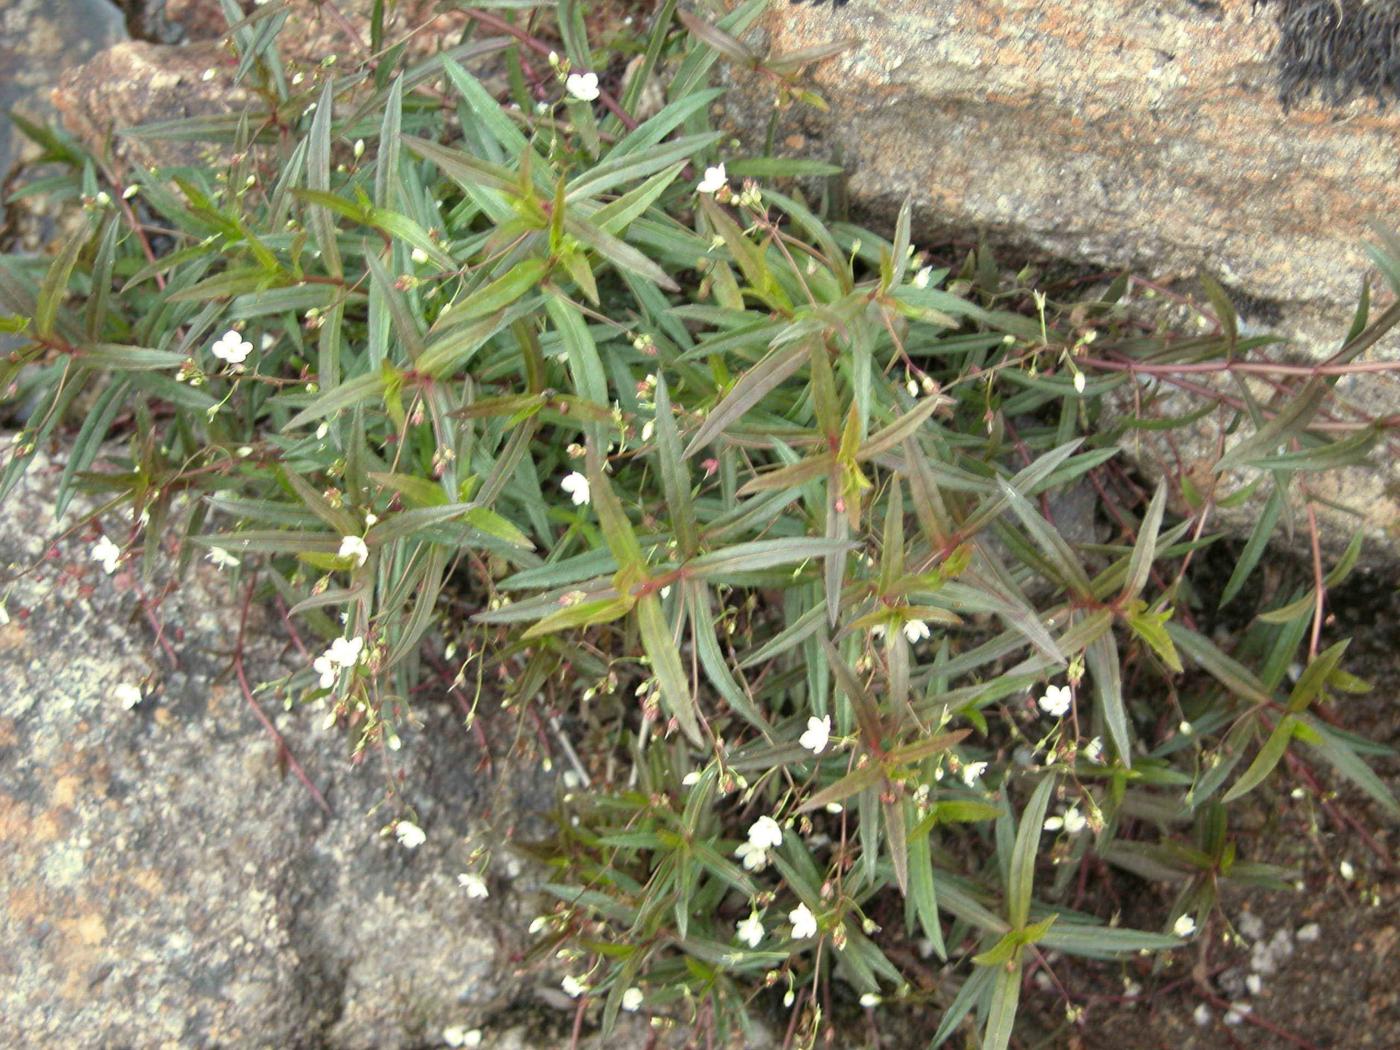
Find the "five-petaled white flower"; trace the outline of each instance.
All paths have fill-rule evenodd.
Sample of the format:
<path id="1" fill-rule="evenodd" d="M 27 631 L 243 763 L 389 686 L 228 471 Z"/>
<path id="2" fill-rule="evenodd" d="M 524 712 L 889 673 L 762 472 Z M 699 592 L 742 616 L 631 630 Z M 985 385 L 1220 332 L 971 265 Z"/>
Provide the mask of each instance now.
<path id="1" fill-rule="evenodd" d="M 114 689 L 114 696 L 120 703 L 123 709 L 127 711 L 133 710 L 143 700 L 143 695 L 139 686 L 128 683 L 120 683 Z"/>
<path id="2" fill-rule="evenodd" d="M 211 547 L 206 559 L 221 569 L 238 567 L 241 563 L 239 559 L 221 547 Z"/>
<path id="3" fill-rule="evenodd" d="M 962 770 L 962 778 L 966 786 L 971 787 L 978 781 L 988 767 L 988 762 L 984 761 L 978 761 L 965 764 Z"/>
<path id="4" fill-rule="evenodd" d="M 1070 709 L 1072 701 L 1072 694 L 1069 686 L 1049 685 L 1045 694 L 1038 701 L 1040 708 L 1047 714 L 1057 718 L 1064 716 Z"/>
<path id="5" fill-rule="evenodd" d="M 1194 918 L 1188 914 L 1182 914 L 1175 922 L 1173 926 L 1173 932 L 1176 936 L 1184 938 L 1189 937 L 1196 932 L 1196 924 Z"/>
<path id="6" fill-rule="evenodd" d="M 395 826 L 395 835 L 400 845 L 407 849 L 416 849 L 426 841 L 426 834 L 416 823 L 400 819 Z"/>
<path id="7" fill-rule="evenodd" d="M 1064 830 L 1069 834 L 1073 835 L 1083 830 L 1087 823 L 1086 819 L 1079 809 L 1075 807 L 1071 807 L 1064 812 L 1063 823 Z"/>
<path id="8" fill-rule="evenodd" d="M 570 496 L 575 505 L 584 505 L 590 503 L 590 485 L 588 479 L 584 474 L 575 471 L 566 476 L 560 483 L 561 489 Z"/>
<path id="9" fill-rule="evenodd" d="M 572 975 L 567 975 L 562 979 L 561 986 L 565 993 L 572 998 L 578 998 L 588 990 L 587 986 Z"/>
<path id="10" fill-rule="evenodd" d="M 91 551 L 91 558 L 100 562 L 105 572 L 110 575 L 116 571 L 121 555 L 121 550 L 108 536 L 103 535 L 93 547 Z"/>
<path id="11" fill-rule="evenodd" d="M 244 339 L 238 331 L 230 329 L 213 344 L 211 351 L 214 356 L 232 365 L 241 365 L 252 351 L 252 343 Z"/>
<path id="12" fill-rule="evenodd" d="M 717 192 L 727 184 L 727 177 L 724 163 L 707 168 L 703 178 L 697 186 L 697 191 L 706 194 L 712 194 Z"/>
<path id="13" fill-rule="evenodd" d="M 599 84 L 597 74 L 592 72 L 585 73 L 571 73 L 566 79 L 566 89 L 569 95 L 578 100 L 588 102 L 598 99 L 600 95 Z"/>
<path id="14" fill-rule="evenodd" d="M 357 567 L 364 565 L 369 556 L 369 550 L 364 540 L 360 536 L 348 535 L 343 537 L 338 553 L 340 558 L 353 558 Z"/>
<path id="15" fill-rule="evenodd" d="M 459 873 L 458 882 L 466 891 L 469 899 L 485 899 L 490 896 L 488 888 L 484 880 L 478 873 Z"/>
<path id="16" fill-rule="evenodd" d="M 736 848 L 735 854 L 742 862 L 745 869 L 752 872 L 759 872 L 765 869 L 769 862 L 768 849 L 746 841 Z"/>
<path id="17" fill-rule="evenodd" d="M 756 948 L 765 935 L 765 929 L 757 912 L 752 912 L 749 916 L 736 924 L 736 928 L 738 939 L 752 948 Z"/>
<path id="18" fill-rule="evenodd" d="M 635 1012 L 639 1010 L 644 1001 L 644 994 L 639 987 L 633 986 L 624 991 L 621 1001 L 621 1005 L 622 1009 L 628 1012 Z"/>
<path id="19" fill-rule="evenodd" d="M 930 637 L 930 629 L 924 621 L 911 619 L 904 623 L 902 629 L 907 641 L 911 644 L 915 644 Z"/>
<path id="20" fill-rule="evenodd" d="M 789 912 L 788 919 L 792 926 L 792 935 L 794 939 L 800 940 L 814 936 L 817 931 L 817 925 L 815 917 L 806 904 L 802 903 L 795 909 Z"/>
<path id="21" fill-rule="evenodd" d="M 802 747 L 816 754 L 822 753 L 826 748 L 829 741 L 831 725 L 831 720 L 829 714 L 819 719 L 814 717 L 808 719 L 806 731 L 799 737 L 799 742 Z"/>
<path id="22" fill-rule="evenodd" d="M 750 827 L 748 831 L 748 840 L 750 844 L 759 849 L 768 849 L 775 848 L 781 845 L 783 841 L 783 833 L 781 828 L 771 816 L 764 815 L 758 818 Z"/>

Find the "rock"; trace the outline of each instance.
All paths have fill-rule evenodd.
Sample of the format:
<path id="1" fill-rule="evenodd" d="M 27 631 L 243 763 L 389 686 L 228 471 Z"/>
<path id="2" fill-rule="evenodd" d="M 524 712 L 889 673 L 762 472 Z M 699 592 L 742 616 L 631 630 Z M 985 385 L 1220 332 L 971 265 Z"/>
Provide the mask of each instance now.
<path id="1" fill-rule="evenodd" d="M 121 14 L 102 0 L 9 0 L 0 7 L 0 114 L 7 114 L 13 109 L 32 120 L 43 122 L 53 115 L 47 96 L 60 72 L 127 37 Z M 26 154 L 26 140 L 13 127 L 8 119 L 0 119 L 0 180 L 7 178 L 12 165 Z"/>
<path id="2" fill-rule="evenodd" d="M 110 139 L 118 159 L 135 161 L 149 168 L 187 163 L 208 163 L 215 150 L 204 144 L 128 137 L 119 133 L 139 125 L 196 116 L 218 116 L 239 112 L 253 96 L 246 81 L 236 86 L 233 81 L 238 65 L 237 55 L 225 39 L 227 24 L 207 0 L 182 0 L 170 3 L 165 15 L 183 29 L 189 42 L 177 45 L 133 41 L 108 49 L 63 77 L 52 98 L 68 129 L 92 149 L 101 152 Z M 288 78 L 302 77 L 293 86 L 298 108 L 318 98 L 324 77 L 353 74 L 357 63 L 369 57 L 369 17 L 373 0 L 360 0 L 334 5 L 299 0 L 288 7 L 288 19 L 278 39 L 279 54 Z M 438 12 L 432 0 L 412 0 L 387 6 L 385 40 L 393 41 L 412 30 L 404 54 L 409 61 L 419 60 L 457 42 L 468 19 L 461 12 Z"/>
<path id="3" fill-rule="evenodd" d="M 774 5 L 761 17 L 751 42 L 774 56 L 849 38 L 852 48 L 809 67 L 807 75 L 832 112 L 795 105 L 780 117 L 774 140 L 800 142 L 806 154 L 842 162 L 850 173 L 849 192 L 862 217 L 887 226 L 906 195 L 912 196 L 917 224 L 926 238 L 977 231 L 1014 250 L 1133 272 L 1167 284 L 1209 271 L 1237 298 L 1245 321 L 1290 337 L 1285 353 L 1304 360 L 1330 356 L 1346 331 L 1367 263 L 1368 219 L 1400 216 L 1400 108 L 1359 96 L 1341 106 L 1296 91 L 1289 109 L 1280 100 L 1275 3 L 1111 0 L 1090 4 L 1051 0 L 854 0 L 842 7 Z M 1400 458 L 1385 455 L 1381 468 L 1350 470 L 1322 483 L 1325 493 L 1358 511 L 1376 550 L 1400 559 Z M 756 143 L 767 133 L 775 93 L 773 80 L 733 71 L 736 89 L 725 102 L 733 125 Z M 1400 384 L 1393 372 L 1344 379 L 1338 392 L 1366 414 L 1400 414 Z M 1327 541 L 1343 547 L 1356 521 L 1322 506 Z M 1366 360 L 1400 360 L 1400 339 L 1391 335 Z"/>
<path id="4" fill-rule="evenodd" d="M 283 705 L 275 689 L 258 693 L 258 702 L 334 812 L 328 816 L 293 775 L 241 691 L 230 661 L 238 637 L 239 601 L 231 579 L 203 562 L 184 586 L 144 612 L 146 590 L 129 561 L 109 577 L 90 555 L 91 533 L 44 539 L 83 520 L 75 508 L 58 528 L 50 517 L 58 465 L 42 458 L 0 511 L 0 553 L 5 611 L 0 628 L 0 903 L 0 1011 L 13 1046 L 404 1048 L 441 1045 L 440 1031 L 455 1024 L 485 1029 L 487 1048 L 533 1013 L 536 1039 L 508 1045 L 556 1048 L 572 1024 L 573 1010 L 552 1009 L 540 997 L 558 978 L 519 971 L 528 922 L 540 910 L 535 877 L 492 834 L 492 825 L 539 823 L 555 797 L 553 783 L 519 770 L 508 781 L 489 776 L 456 708 L 425 693 L 415 705 L 422 728 L 404 733 L 401 752 L 370 752 L 353 765 L 344 733 L 320 728 L 325 711 Z M 306 667 L 306 658 L 280 640 L 285 630 L 254 607 L 247 634 L 248 675 L 254 685 Z M 478 846 L 490 850 L 489 900 L 470 900 L 456 880 Z M 382 830 L 403 817 L 425 830 L 426 843 L 408 851 Z M 609 1041 L 614 1049 L 643 1045 L 648 1026 L 629 1016 L 632 1027 Z"/>

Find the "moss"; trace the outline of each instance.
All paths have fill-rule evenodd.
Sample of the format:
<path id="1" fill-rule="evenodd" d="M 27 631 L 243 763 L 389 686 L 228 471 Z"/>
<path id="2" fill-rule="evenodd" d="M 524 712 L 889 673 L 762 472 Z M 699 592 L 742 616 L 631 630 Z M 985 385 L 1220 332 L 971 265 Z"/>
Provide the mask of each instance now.
<path id="1" fill-rule="evenodd" d="M 1358 95 L 1373 97 L 1383 105 L 1400 95 L 1400 3 L 1395 0 L 1272 0 L 1281 34 L 1274 58 L 1279 71 L 1280 95 L 1286 107 L 1317 93 L 1329 104 L 1339 105 Z"/>

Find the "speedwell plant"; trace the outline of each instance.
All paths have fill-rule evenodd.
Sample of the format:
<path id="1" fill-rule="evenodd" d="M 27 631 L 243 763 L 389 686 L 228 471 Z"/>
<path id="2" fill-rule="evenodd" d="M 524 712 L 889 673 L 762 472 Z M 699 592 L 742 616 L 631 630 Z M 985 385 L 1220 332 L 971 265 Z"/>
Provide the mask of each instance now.
<path id="1" fill-rule="evenodd" d="M 478 717 L 560 728 L 573 767 L 556 840 L 544 852 L 554 905 L 532 925 L 539 959 L 565 959 L 564 990 L 609 1029 L 623 1009 L 698 1039 L 740 1037 L 762 1012 L 811 1046 L 839 1009 L 898 1000 L 934 1010 L 933 1046 L 973 1026 L 990 1050 L 1007 1047 L 1024 982 L 1063 954 L 1108 960 L 1175 948 L 1209 927 L 1221 883 L 1277 884 L 1283 874 L 1239 855 L 1229 808 L 1281 764 L 1328 763 L 1395 813 L 1395 801 L 1358 756 L 1374 749 L 1331 725 L 1329 699 L 1366 686 L 1341 669 L 1345 642 L 1321 646 L 1326 591 L 1349 571 L 1357 550 L 1275 600 L 1226 651 L 1201 626 L 1206 600 L 1239 603 L 1280 518 L 1306 512 L 1308 471 L 1361 460 L 1381 435 L 1376 427 L 1318 427 L 1335 373 L 1299 376 L 1268 403 L 1199 381 L 1202 363 L 1227 376 L 1268 340 L 1243 338 L 1218 288 L 1202 335 L 1165 335 L 1133 309 L 1143 285 L 1126 277 L 1090 284 L 1006 275 L 984 249 L 939 262 L 913 245 L 907 205 L 887 238 L 834 214 L 830 165 L 748 154 L 710 123 L 720 56 L 769 78 L 782 104 L 822 104 L 796 77 L 828 53 L 758 56 L 738 39 L 765 4 L 750 0 L 712 22 L 662 3 L 647 34 L 594 51 L 577 4 L 564 0 L 552 21 L 518 2 L 473 12 L 473 36 L 412 64 L 377 15 L 367 53 L 294 70 L 278 54 L 286 2 L 231 13 L 229 69 L 254 98 L 243 112 L 133 129 L 134 137 L 208 142 L 212 163 L 149 171 L 29 126 L 59 173 L 24 190 L 84 203 L 76 228 L 49 258 L 0 259 L 0 321 L 13 334 L 0 388 L 25 413 L 0 479 L 8 493 L 40 447 L 65 438 L 58 512 L 81 490 L 97 498 L 90 533 L 100 569 L 173 580 L 202 555 L 286 613 L 307 658 L 281 693 L 364 749 L 413 747 L 416 686 L 440 672 Z M 1210 413 L 1243 434 L 1214 472 L 1249 482 L 1236 494 L 1165 467 L 1155 489 L 1122 460 L 1124 433 L 1195 423 Z M 1223 499 L 1262 498 L 1266 509 L 1222 594 L 1197 584 L 1211 510 Z M 1106 866 L 1177 885 L 1175 903 L 1136 921 L 1066 903 Z M 1339 361 L 1354 359 L 1395 322 L 1363 306 Z M 1185 364 L 1199 412 L 1163 417 L 1159 399 Z M 405 813 L 394 833 L 406 849 L 430 835 Z M 466 892 L 487 896 L 481 874 L 466 874 Z M 496 88 L 468 71 L 495 63 Z"/>

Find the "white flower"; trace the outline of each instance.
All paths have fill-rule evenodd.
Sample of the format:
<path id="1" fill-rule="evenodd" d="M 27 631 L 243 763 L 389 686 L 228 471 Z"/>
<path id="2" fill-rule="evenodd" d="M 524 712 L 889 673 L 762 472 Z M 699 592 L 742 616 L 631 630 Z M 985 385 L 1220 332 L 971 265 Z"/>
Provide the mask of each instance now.
<path id="1" fill-rule="evenodd" d="M 1075 806 L 1065 811 L 1063 818 L 1063 827 L 1067 833 L 1073 835 L 1083 830 L 1087 823 L 1086 818 Z"/>
<path id="2" fill-rule="evenodd" d="M 933 266 L 925 266 L 918 271 L 912 281 L 913 286 L 920 289 L 924 289 L 928 287 L 931 278 Z"/>
<path id="3" fill-rule="evenodd" d="M 212 345 L 211 350 L 214 356 L 232 365 L 241 365 L 252 351 L 253 347 L 251 342 L 244 340 L 241 334 L 235 330 L 230 329 Z"/>
<path id="4" fill-rule="evenodd" d="M 400 820 L 395 824 L 395 835 L 400 845 L 407 849 L 416 849 L 426 841 L 426 834 L 419 826 L 410 821 Z"/>
<path id="5" fill-rule="evenodd" d="M 629 1012 L 635 1012 L 639 1010 L 644 1001 L 644 994 L 640 988 L 634 986 L 628 988 L 623 994 L 621 1001 L 622 1009 Z"/>
<path id="6" fill-rule="evenodd" d="M 466 891 L 469 899 L 485 899 L 490 896 L 488 888 L 484 880 L 478 873 L 460 873 L 458 877 L 458 882 Z"/>
<path id="7" fill-rule="evenodd" d="M 1319 923 L 1309 923 L 1297 929 L 1296 936 L 1297 940 L 1304 943 L 1310 943 L 1315 942 L 1319 939 L 1321 930 Z"/>
<path id="8" fill-rule="evenodd" d="M 703 178 L 697 186 L 697 191 L 706 194 L 711 194 L 715 193 L 727 184 L 727 177 L 724 164 L 722 163 L 716 166 L 707 168 Z"/>
<path id="9" fill-rule="evenodd" d="M 909 644 L 915 644 L 930 637 L 930 630 L 927 624 L 920 620 L 908 620 L 903 625 L 902 630 Z"/>
<path id="10" fill-rule="evenodd" d="M 570 496 L 574 505 L 584 505 L 590 503 L 590 487 L 588 479 L 584 474 L 577 472 L 572 472 L 563 479 L 560 484 L 561 489 Z"/>
<path id="11" fill-rule="evenodd" d="M 825 750 L 829 741 L 831 722 L 829 715 L 820 719 L 813 717 L 808 719 L 806 731 L 799 738 L 800 745 L 804 748 L 818 754 Z"/>
<path id="12" fill-rule="evenodd" d="M 788 919 L 792 926 L 792 937 L 799 940 L 814 936 L 817 931 L 817 925 L 815 917 L 806 904 L 804 903 L 788 913 Z"/>
<path id="13" fill-rule="evenodd" d="M 1069 711 L 1072 701 L 1072 694 L 1069 686 L 1050 685 L 1043 696 L 1038 701 L 1040 707 L 1045 713 L 1057 718 L 1063 716 Z"/>
<path id="14" fill-rule="evenodd" d="M 206 559 L 220 569 L 233 568 L 242 564 L 239 559 L 220 547 L 211 547 Z"/>
<path id="15" fill-rule="evenodd" d="M 420 248 L 413 248 L 410 254 L 412 262 L 419 265 L 426 263 L 429 259 L 427 252 Z"/>
<path id="16" fill-rule="evenodd" d="M 360 536 L 348 535 L 343 537 L 338 553 L 341 558 L 353 558 L 357 567 L 364 565 L 369 556 L 369 550 L 364 540 Z"/>
<path id="17" fill-rule="evenodd" d="M 1342 860 L 1339 865 L 1339 872 L 1342 878 L 1347 881 L 1353 880 L 1355 876 L 1355 869 L 1352 863 L 1347 860 Z"/>
<path id="18" fill-rule="evenodd" d="M 1195 1023 L 1200 1027 L 1204 1027 L 1210 1024 L 1212 1018 L 1212 1014 L 1208 1006 L 1204 1003 L 1199 1003 L 1193 1012 L 1192 1016 Z"/>
<path id="19" fill-rule="evenodd" d="M 130 711 L 140 704 L 143 698 L 140 687 L 129 683 L 120 683 L 114 689 L 113 695 L 121 704 L 123 710 Z"/>
<path id="20" fill-rule="evenodd" d="M 1085 386 L 1085 377 L 1082 372 L 1076 371 L 1073 377 L 1073 385 L 1077 393 L 1083 393 Z"/>
<path id="21" fill-rule="evenodd" d="M 1060 816 L 1051 816 L 1044 821 L 1043 826 L 1043 830 L 1048 831 L 1057 831 L 1064 827 L 1064 819 Z"/>
<path id="22" fill-rule="evenodd" d="M 881 1004 L 883 998 L 879 995 L 874 993 L 865 993 L 860 997 L 859 1002 L 862 1007 L 867 1009 L 875 1007 Z"/>
<path id="23" fill-rule="evenodd" d="M 736 923 L 737 938 L 753 949 L 758 946 L 765 934 L 765 930 L 761 920 L 756 912 L 752 912 L 749 917 Z"/>
<path id="24" fill-rule="evenodd" d="M 965 764 L 962 770 L 962 778 L 966 786 L 971 787 L 978 781 L 988 767 L 988 762 L 984 761 L 979 761 Z"/>
<path id="25" fill-rule="evenodd" d="M 573 998 L 578 998 L 588 990 L 586 985 L 585 985 L 572 975 L 567 975 L 562 979 L 561 986 L 566 994 Z"/>
<path id="26" fill-rule="evenodd" d="M 339 637 L 335 640 L 327 651 L 329 658 L 342 667 L 353 667 L 358 661 L 364 645 L 363 639 L 358 637 L 352 638 Z"/>
<path id="27" fill-rule="evenodd" d="M 313 661 L 313 670 L 319 675 L 321 688 L 330 689 L 334 684 L 339 672 L 339 667 L 332 662 L 327 654 L 322 654 Z"/>
<path id="28" fill-rule="evenodd" d="M 689 787 L 693 786 L 699 782 L 701 775 L 700 771 L 696 770 L 688 773 L 683 777 L 681 782 L 683 787 Z"/>
<path id="29" fill-rule="evenodd" d="M 919 384 L 912 378 L 909 378 L 906 383 L 906 390 L 911 398 L 916 398 L 919 396 L 920 390 Z"/>
<path id="30" fill-rule="evenodd" d="M 1196 924 L 1193 917 L 1188 914 L 1182 914 L 1175 922 L 1173 926 L 1173 932 L 1176 936 L 1184 938 L 1189 937 L 1196 932 Z"/>
<path id="31" fill-rule="evenodd" d="M 750 827 L 748 831 L 748 840 L 750 844 L 759 849 L 766 849 L 775 848 L 781 845 L 783 841 L 783 833 L 781 828 L 771 816 L 764 815 L 758 818 Z"/>
<path id="32" fill-rule="evenodd" d="M 1086 759 L 1091 762 L 1097 764 L 1102 764 L 1104 757 L 1104 745 L 1101 737 L 1093 737 L 1084 748 L 1083 753 Z"/>
<path id="33" fill-rule="evenodd" d="M 91 558 L 100 562 L 105 572 L 109 575 L 115 572 L 121 556 L 120 548 L 107 536 L 103 535 L 91 550 Z"/>
<path id="34" fill-rule="evenodd" d="M 756 846 L 751 842 L 743 842 L 735 851 L 735 856 L 740 858 L 745 869 L 752 872 L 758 872 L 764 870 L 769 862 L 768 849 Z"/>
<path id="35" fill-rule="evenodd" d="M 590 102 L 599 98 L 600 92 L 596 73 L 589 72 L 585 73 L 572 73 L 566 79 L 566 89 L 569 95 L 581 101 Z"/>
<path id="36" fill-rule="evenodd" d="M 482 1043 L 483 1035 L 480 1029 L 467 1029 L 463 1026 L 455 1025 L 444 1029 L 442 1033 L 442 1040 L 447 1046 L 455 1048 L 464 1047 L 470 1048 L 479 1047 Z"/>

